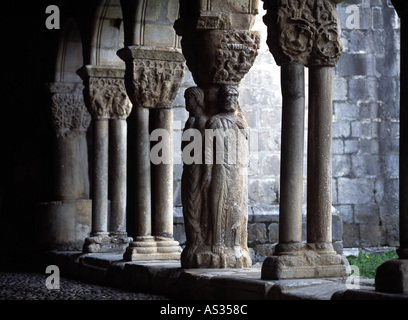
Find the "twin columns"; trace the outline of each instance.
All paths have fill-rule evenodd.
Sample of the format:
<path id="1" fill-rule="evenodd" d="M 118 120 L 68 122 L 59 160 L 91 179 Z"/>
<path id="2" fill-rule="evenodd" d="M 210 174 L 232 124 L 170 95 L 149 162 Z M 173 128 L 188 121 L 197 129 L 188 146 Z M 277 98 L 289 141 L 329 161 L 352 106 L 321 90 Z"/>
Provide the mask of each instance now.
<path id="1" fill-rule="evenodd" d="M 176 96 L 184 73 L 184 57 L 176 50 L 136 46 L 122 49 L 117 54 L 126 62 L 126 70 L 110 66 L 84 66 L 78 72 L 84 83 L 84 100 L 93 120 L 93 152 L 92 225 L 91 236 L 85 240 L 83 252 L 125 252 L 124 260 L 179 259 L 181 250 L 178 242 L 173 240 L 173 163 L 161 163 L 152 168 L 150 156 L 150 109 L 155 109 L 155 127 L 167 130 L 169 139 L 165 143 L 171 146 L 168 150 L 172 153 L 172 128 L 173 118 L 172 103 Z M 136 141 L 133 147 L 136 156 L 135 167 L 135 192 L 129 198 L 135 201 L 136 221 L 135 240 L 127 236 L 126 227 L 127 179 L 127 119 L 132 109 L 135 115 Z M 156 202 L 154 216 L 154 235 L 152 231 L 152 190 L 154 190 Z M 151 173 L 155 169 L 154 189 L 152 188 Z"/>

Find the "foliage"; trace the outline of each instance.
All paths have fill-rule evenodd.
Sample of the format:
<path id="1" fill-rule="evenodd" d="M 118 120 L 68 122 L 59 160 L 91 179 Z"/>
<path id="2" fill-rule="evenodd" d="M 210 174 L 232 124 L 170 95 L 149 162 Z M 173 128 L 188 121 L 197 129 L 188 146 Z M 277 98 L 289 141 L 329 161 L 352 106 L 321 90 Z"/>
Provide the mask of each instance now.
<path id="1" fill-rule="evenodd" d="M 392 259 L 397 259 L 398 257 L 395 251 L 387 251 L 382 254 L 377 254 L 368 252 L 364 252 L 360 249 L 358 257 L 352 256 L 348 256 L 347 258 L 350 264 L 351 265 L 355 265 L 359 268 L 360 276 L 361 276 L 373 279 L 375 278 L 376 271 L 379 266 L 386 261 Z"/>

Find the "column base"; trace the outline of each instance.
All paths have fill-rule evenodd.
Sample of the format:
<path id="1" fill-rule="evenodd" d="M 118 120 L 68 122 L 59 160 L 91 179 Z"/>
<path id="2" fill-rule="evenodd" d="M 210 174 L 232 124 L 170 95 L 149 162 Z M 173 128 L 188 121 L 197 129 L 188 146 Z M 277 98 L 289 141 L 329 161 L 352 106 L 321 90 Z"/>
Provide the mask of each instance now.
<path id="1" fill-rule="evenodd" d="M 187 246 L 183 251 L 181 255 L 181 266 L 184 268 L 249 268 L 253 265 L 248 250 L 242 250 L 242 248 L 238 246 L 230 247 L 225 247 L 219 248 L 219 252 L 214 252 L 211 246 L 207 245 L 201 246 Z"/>
<path id="2" fill-rule="evenodd" d="M 387 293 L 397 293 L 408 294 L 408 259 L 393 259 L 383 263 L 377 269 L 375 280 L 375 287 L 377 291 Z"/>
<path id="3" fill-rule="evenodd" d="M 148 237 L 139 237 L 134 241 L 130 243 L 125 252 L 122 258 L 127 261 L 134 261 L 157 260 L 180 260 L 180 256 L 181 250 L 180 246 L 178 242 L 172 239 L 168 239 L 146 236 Z"/>
<path id="4" fill-rule="evenodd" d="M 265 280 L 298 279 L 307 278 L 340 277 L 348 276 L 349 263 L 346 258 L 332 251 L 321 251 L 308 248 L 304 250 L 297 253 L 285 254 L 280 254 L 268 257 L 262 265 L 261 278 Z"/>
<path id="5" fill-rule="evenodd" d="M 83 253 L 123 253 L 129 245 L 129 243 L 134 239 L 125 235 L 115 236 L 111 236 L 107 233 L 97 233 L 99 234 L 86 238 L 83 247 Z"/>

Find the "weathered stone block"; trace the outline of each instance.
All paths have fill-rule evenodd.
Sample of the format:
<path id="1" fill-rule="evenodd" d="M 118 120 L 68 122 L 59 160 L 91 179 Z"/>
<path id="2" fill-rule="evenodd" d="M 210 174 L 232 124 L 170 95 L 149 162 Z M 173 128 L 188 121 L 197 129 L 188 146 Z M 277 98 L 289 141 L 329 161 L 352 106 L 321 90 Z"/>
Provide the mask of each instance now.
<path id="1" fill-rule="evenodd" d="M 353 78 L 349 80 L 349 98 L 354 101 L 365 100 L 375 101 L 378 100 L 378 84 L 377 79 L 368 77 L 363 78 Z"/>
<path id="2" fill-rule="evenodd" d="M 362 53 L 357 54 L 353 53 L 343 53 L 337 65 L 336 72 L 338 76 L 359 76 L 357 75 L 371 76 L 375 74 L 375 62 L 374 58 L 372 54 Z"/>
<path id="3" fill-rule="evenodd" d="M 375 189 L 374 179 L 355 178 L 357 179 L 343 178 L 338 178 L 338 200 L 340 204 L 355 204 L 372 203 L 374 200 L 374 194 L 373 190 Z"/>
<path id="4" fill-rule="evenodd" d="M 254 223 L 248 225 L 248 243 L 254 242 L 261 243 L 265 243 L 267 239 L 266 231 L 266 227 L 265 224 L 261 223 Z"/>
<path id="5" fill-rule="evenodd" d="M 38 236 L 38 244 L 42 247 L 48 250 L 82 250 L 83 240 L 89 236 L 91 230 L 92 200 L 73 200 L 71 201 L 61 201 L 39 204 L 38 208 L 35 228 Z"/>
<path id="6" fill-rule="evenodd" d="M 349 155 L 344 155 L 334 154 L 332 158 L 332 163 L 333 177 L 340 177 L 349 175 L 351 171 L 351 159 Z"/>
<path id="7" fill-rule="evenodd" d="M 408 294 L 408 260 L 398 260 L 394 259 L 386 262 L 381 265 L 377 270 L 375 281 L 376 290 L 381 292 L 396 293 L 401 293 Z"/>

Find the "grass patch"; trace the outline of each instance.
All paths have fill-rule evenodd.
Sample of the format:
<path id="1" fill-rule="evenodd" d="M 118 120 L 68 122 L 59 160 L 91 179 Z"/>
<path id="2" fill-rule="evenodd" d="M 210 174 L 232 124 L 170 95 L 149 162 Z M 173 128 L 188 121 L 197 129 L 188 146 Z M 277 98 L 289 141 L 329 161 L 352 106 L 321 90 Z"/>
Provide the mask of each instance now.
<path id="1" fill-rule="evenodd" d="M 360 249 L 358 257 L 352 256 L 348 256 L 346 257 L 350 264 L 351 265 L 355 265 L 359 268 L 360 276 L 369 278 L 374 279 L 375 277 L 376 271 L 379 266 L 386 261 L 392 259 L 397 259 L 398 257 L 395 251 L 387 251 L 382 254 L 378 254 L 366 252 L 363 253 L 361 249 Z"/>

